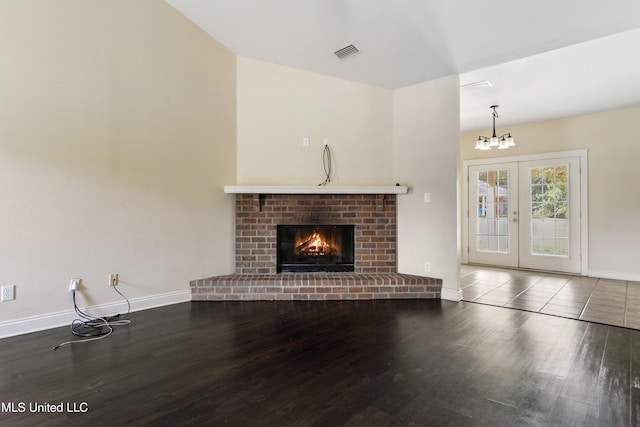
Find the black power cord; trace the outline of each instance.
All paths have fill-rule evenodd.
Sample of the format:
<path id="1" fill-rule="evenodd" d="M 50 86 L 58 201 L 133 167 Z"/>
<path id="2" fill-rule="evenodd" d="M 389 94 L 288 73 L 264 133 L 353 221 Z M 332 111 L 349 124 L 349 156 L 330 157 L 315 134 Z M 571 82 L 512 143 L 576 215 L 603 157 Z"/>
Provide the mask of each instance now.
<path id="1" fill-rule="evenodd" d="M 120 314 L 116 314 L 111 316 L 99 317 L 93 317 L 83 312 L 78 306 L 76 302 L 76 292 L 75 289 L 71 291 L 74 308 L 77 316 L 71 324 L 71 334 L 85 338 L 80 340 L 67 341 L 53 347 L 56 350 L 64 345 L 73 344 L 96 340 L 105 338 L 111 334 L 114 326 L 130 325 L 130 320 L 119 320 Z M 114 290 L 126 300 L 128 308 L 126 315 L 130 313 L 130 301 L 114 286 Z"/>
<path id="2" fill-rule="evenodd" d="M 331 182 L 332 170 L 332 155 L 331 150 L 328 144 L 325 144 L 323 152 L 323 165 L 326 177 L 324 181 L 317 185 L 321 186 L 325 186 Z"/>

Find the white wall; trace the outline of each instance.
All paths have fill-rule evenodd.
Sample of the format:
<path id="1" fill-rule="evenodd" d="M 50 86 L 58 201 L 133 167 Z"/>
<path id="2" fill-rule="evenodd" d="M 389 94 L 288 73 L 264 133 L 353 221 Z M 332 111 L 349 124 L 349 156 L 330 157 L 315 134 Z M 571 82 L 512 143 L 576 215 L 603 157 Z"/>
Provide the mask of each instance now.
<path id="1" fill-rule="evenodd" d="M 391 153 L 392 91 L 242 57 L 238 57 L 238 110 L 237 155 L 238 161 L 237 184 L 288 185 L 317 185 L 325 179 L 323 164 L 323 138 L 327 137 L 333 154 L 334 177 L 332 185 L 391 185 Z M 303 137 L 310 137 L 310 147 L 303 148 Z"/>
<path id="2" fill-rule="evenodd" d="M 545 121 L 498 129 L 499 133 L 510 131 L 516 140 L 517 146 L 508 150 L 482 152 L 473 148 L 477 136 L 490 134 L 490 130 L 469 132 L 461 135 L 461 159 L 465 160 L 581 149 L 588 149 L 588 214 L 589 276 L 640 281 L 640 264 L 638 260 L 638 237 L 640 233 L 640 192 L 637 188 L 640 178 L 640 169 L 637 164 L 640 154 L 640 107 L 579 116 L 558 120 Z"/>
<path id="3" fill-rule="evenodd" d="M 400 272 L 434 277 L 443 279 L 443 299 L 459 300 L 460 296 L 458 288 L 459 270 L 457 239 L 457 186 L 459 149 L 459 84 L 457 76 L 450 76 L 394 91 L 393 118 L 393 180 L 411 186 L 410 194 L 398 197 L 398 268 Z M 431 203 L 424 203 L 424 193 L 430 193 Z M 430 262 L 431 272 L 425 273 L 424 262 Z"/>
<path id="4" fill-rule="evenodd" d="M 121 300 L 106 283 L 109 273 L 120 273 L 121 291 L 134 300 L 175 292 L 187 292 L 189 280 L 233 272 L 233 200 L 223 194 L 222 186 L 235 180 L 235 56 L 189 22 L 164 2 L 152 0 L 71 1 L 3 0 L 0 4 L 0 265 L 0 285 L 16 285 L 16 301 L 0 302 L 0 324 L 72 309 L 68 288 L 70 277 L 82 277 L 81 306 L 105 304 Z"/>

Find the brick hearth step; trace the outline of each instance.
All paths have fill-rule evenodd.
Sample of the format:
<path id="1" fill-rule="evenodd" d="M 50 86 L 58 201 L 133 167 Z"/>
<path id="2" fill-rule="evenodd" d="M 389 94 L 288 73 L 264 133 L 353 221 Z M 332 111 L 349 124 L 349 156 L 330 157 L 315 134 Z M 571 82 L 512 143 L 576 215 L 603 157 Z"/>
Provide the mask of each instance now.
<path id="1" fill-rule="evenodd" d="M 240 301 L 263 300 L 361 300 L 384 299 L 437 299 L 441 298 L 442 279 L 396 273 L 283 273 L 281 274 L 235 274 L 213 277 L 191 281 L 190 284 L 192 301 Z"/>

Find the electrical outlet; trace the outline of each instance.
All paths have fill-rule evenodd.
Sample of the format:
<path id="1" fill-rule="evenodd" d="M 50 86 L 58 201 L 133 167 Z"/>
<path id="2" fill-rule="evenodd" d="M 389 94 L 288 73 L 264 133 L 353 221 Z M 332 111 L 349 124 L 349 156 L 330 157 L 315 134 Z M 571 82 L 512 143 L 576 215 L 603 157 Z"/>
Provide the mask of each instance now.
<path id="1" fill-rule="evenodd" d="M 71 280 L 70 278 L 69 291 L 69 292 L 76 291 L 77 291 L 80 286 L 81 282 L 81 279 L 77 278 L 72 278 Z"/>
<path id="2" fill-rule="evenodd" d="M 323 137 L 323 144 L 324 146 L 328 146 L 329 144 L 329 138 L 325 137 L 324 139 Z"/>
<path id="3" fill-rule="evenodd" d="M 3 286 L 1 289 L 1 294 L 0 296 L 2 302 L 7 301 L 14 300 L 15 298 L 15 287 L 14 285 L 10 285 L 8 286 Z"/>
<path id="4" fill-rule="evenodd" d="M 119 283 L 119 279 L 118 274 L 110 274 L 109 277 L 109 286 L 117 286 Z"/>
<path id="5" fill-rule="evenodd" d="M 425 262 L 424 265 L 424 271 L 426 272 L 430 272 L 431 268 L 431 266 L 429 262 Z"/>
<path id="6" fill-rule="evenodd" d="M 310 138 L 306 137 L 304 137 L 303 140 L 303 147 L 308 148 L 310 145 Z"/>

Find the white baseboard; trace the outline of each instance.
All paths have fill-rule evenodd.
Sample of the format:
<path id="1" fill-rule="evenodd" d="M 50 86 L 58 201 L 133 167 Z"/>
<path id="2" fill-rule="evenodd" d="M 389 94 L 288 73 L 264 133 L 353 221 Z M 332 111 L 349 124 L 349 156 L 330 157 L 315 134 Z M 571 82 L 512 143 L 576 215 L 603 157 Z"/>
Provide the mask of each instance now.
<path id="1" fill-rule="evenodd" d="M 69 325 L 77 317 L 75 311 L 71 309 L 65 311 L 45 314 L 8 321 L 0 322 L 0 339 L 3 338 Z M 167 305 L 190 301 L 191 297 L 190 290 L 184 290 L 161 294 L 130 299 L 131 311 L 139 311 Z M 84 312 L 90 315 L 103 316 L 126 312 L 127 307 L 126 302 L 120 301 L 91 307 L 80 307 Z"/>
<path id="2" fill-rule="evenodd" d="M 618 272 L 605 271 L 601 270 L 596 270 L 590 269 L 588 273 L 588 277 L 607 279 L 619 280 L 640 282 L 640 275 L 636 273 Z"/>
<path id="3" fill-rule="evenodd" d="M 444 300 L 454 301 L 457 302 L 462 300 L 462 291 L 459 289 L 451 289 L 443 287 L 441 291 L 441 299 Z"/>

